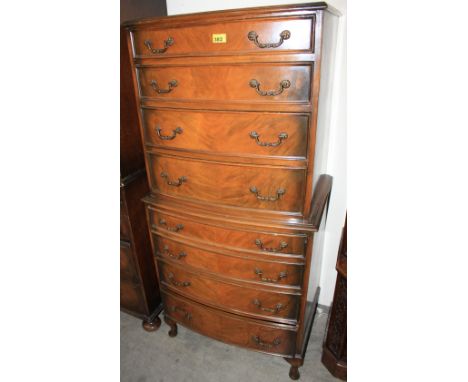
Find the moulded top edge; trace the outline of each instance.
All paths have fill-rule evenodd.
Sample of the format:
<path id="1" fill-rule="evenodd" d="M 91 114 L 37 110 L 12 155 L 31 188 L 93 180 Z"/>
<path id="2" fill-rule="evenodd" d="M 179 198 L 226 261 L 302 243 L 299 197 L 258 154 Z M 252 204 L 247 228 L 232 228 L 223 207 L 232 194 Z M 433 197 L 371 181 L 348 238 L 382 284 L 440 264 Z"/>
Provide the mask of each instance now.
<path id="1" fill-rule="evenodd" d="M 235 212 L 237 208 L 229 206 L 222 206 L 219 210 L 207 209 L 199 206 L 197 202 L 192 202 L 182 201 L 183 205 L 180 204 L 180 201 L 177 203 L 159 200 L 154 194 L 150 194 L 141 199 L 144 203 L 155 208 L 164 208 L 179 212 L 185 215 L 195 216 L 200 213 L 205 216 L 209 216 L 212 220 L 222 220 L 237 224 L 254 226 L 273 229 L 277 228 L 297 231 L 303 233 L 307 232 L 312 233 L 318 231 L 318 227 L 310 223 L 301 217 L 283 216 L 278 216 L 274 217 L 266 213 L 266 215 L 253 217 L 249 214 L 248 218 L 245 214 L 230 214 L 228 211 Z"/>
<path id="2" fill-rule="evenodd" d="M 121 24 L 123 27 L 144 26 L 153 24 L 157 25 L 170 23 L 185 22 L 200 21 L 206 19 L 215 19 L 219 20 L 228 19 L 247 19 L 259 17 L 290 16 L 297 16 L 306 15 L 314 11 L 327 9 L 328 5 L 324 2 L 316 2 L 312 3 L 286 5 L 262 7 L 245 8 L 222 10 L 206 12 L 185 14 L 169 16 L 145 18 L 141 19 L 127 21 Z"/>

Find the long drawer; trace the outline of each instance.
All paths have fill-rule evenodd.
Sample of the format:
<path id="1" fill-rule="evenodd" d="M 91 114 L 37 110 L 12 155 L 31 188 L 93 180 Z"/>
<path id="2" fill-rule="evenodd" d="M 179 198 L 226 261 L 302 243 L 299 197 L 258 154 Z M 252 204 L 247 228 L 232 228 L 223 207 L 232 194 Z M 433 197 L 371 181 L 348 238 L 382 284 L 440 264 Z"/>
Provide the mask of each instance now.
<path id="1" fill-rule="evenodd" d="M 272 254 L 276 256 L 289 255 L 304 256 L 305 252 L 306 238 L 304 235 L 293 235 L 281 234 L 250 229 L 242 229 L 231 227 L 224 225 L 220 222 L 209 222 L 205 219 L 176 216 L 156 210 L 151 206 L 147 206 L 149 223 L 151 229 L 159 230 L 190 239 L 194 239 L 212 245 L 247 252 L 260 252 L 266 254 Z"/>
<path id="2" fill-rule="evenodd" d="M 184 266 L 188 266 L 217 274 L 222 277 L 237 279 L 269 285 L 286 286 L 301 288 L 303 271 L 303 265 L 288 261 L 271 255 L 261 258 L 250 257 L 246 254 L 235 256 L 230 253 L 227 255 L 185 244 L 160 236 L 153 234 L 153 242 L 156 249 L 156 253 L 158 257 L 174 261 L 179 263 Z"/>
<path id="3" fill-rule="evenodd" d="M 233 312 L 240 313 L 265 319 L 275 320 L 282 319 L 286 322 L 295 323 L 298 315 L 300 295 L 292 292 L 283 292 L 278 289 L 274 291 L 270 290 L 249 287 L 242 284 L 237 284 L 225 279 L 216 279 L 200 273 L 193 272 L 165 261 L 158 260 L 158 269 L 161 284 L 168 288 L 175 290 L 186 297 L 193 298 L 201 302 L 213 305 L 222 309 L 227 309 Z"/>
<path id="4" fill-rule="evenodd" d="M 149 153 L 148 158 L 150 169 L 149 177 L 152 190 L 167 195 L 195 200 L 247 208 L 275 210 L 301 213 L 303 207 L 306 172 L 304 168 L 284 168 L 276 166 L 266 166 L 258 167 L 254 166 L 197 160 L 190 160 L 173 157 L 156 155 Z"/>
<path id="5" fill-rule="evenodd" d="M 294 356 L 295 350 L 295 340 L 296 332 L 295 328 L 287 325 L 275 324 L 265 322 L 241 317 L 204 306 L 194 302 L 167 292 L 162 292 L 165 315 L 185 326 L 200 333 L 221 341 L 263 352 L 285 356 Z"/>
<path id="6" fill-rule="evenodd" d="M 226 101 L 271 102 L 275 103 L 286 102 L 308 102 L 310 98 L 312 66 L 308 64 L 252 64 L 246 65 L 217 65 L 158 67 L 139 67 L 138 71 L 140 94 L 143 97 L 168 100 L 197 100 L 201 101 L 220 100 Z"/>
<path id="7" fill-rule="evenodd" d="M 268 113 L 210 112 L 163 109 L 159 110 L 147 109 L 142 109 L 144 124 L 145 143 L 151 146 L 219 153 L 261 155 L 306 158 L 307 140 L 308 116 L 303 114 Z"/>
<path id="8" fill-rule="evenodd" d="M 162 57 L 174 55 L 235 53 L 246 52 L 283 51 L 291 50 L 300 51 L 309 51 L 313 49 L 313 28 L 311 19 L 292 19 L 290 20 L 231 22 L 176 28 L 166 28 L 162 30 L 152 29 L 138 29 L 132 32 L 134 56 L 139 57 Z"/>

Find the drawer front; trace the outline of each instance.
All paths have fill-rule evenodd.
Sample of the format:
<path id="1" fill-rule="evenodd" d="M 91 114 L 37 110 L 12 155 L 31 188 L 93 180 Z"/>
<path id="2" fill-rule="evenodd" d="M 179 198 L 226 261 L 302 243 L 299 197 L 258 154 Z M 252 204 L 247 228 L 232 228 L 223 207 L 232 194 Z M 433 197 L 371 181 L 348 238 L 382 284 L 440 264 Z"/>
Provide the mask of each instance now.
<path id="1" fill-rule="evenodd" d="M 304 169 L 288 169 L 270 166 L 256 167 L 248 165 L 239 165 L 216 162 L 199 161 L 152 155 L 149 155 L 151 185 L 152 189 L 166 195 L 208 202 L 241 207 L 281 211 L 302 212 L 306 174 Z"/>
<path id="2" fill-rule="evenodd" d="M 312 19 L 302 19 L 300 20 L 266 21 L 257 21 L 222 23 L 208 25 L 192 26 L 188 28 L 166 28 L 162 30 L 141 29 L 133 31 L 134 56 L 139 57 L 161 57 L 175 55 L 200 54 L 240 52 L 268 52 L 293 50 L 300 51 L 312 51 L 314 38 L 312 32 Z"/>
<path id="3" fill-rule="evenodd" d="M 268 285 L 292 286 L 300 288 L 302 283 L 303 266 L 298 264 L 281 263 L 270 261 L 264 261 L 254 258 L 230 256 L 210 251 L 204 250 L 184 244 L 159 236 L 153 235 L 156 248 L 156 252 L 159 257 L 177 262 L 182 266 L 187 265 L 191 267 L 196 268 L 215 273 L 222 277 L 226 277 L 262 283 Z"/>
<path id="4" fill-rule="evenodd" d="M 153 209 L 152 207 L 148 207 L 149 219 L 151 228 L 177 234 L 190 239 L 194 239 L 206 242 L 212 245 L 218 245 L 224 247 L 230 247 L 230 249 L 241 249 L 251 251 L 259 251 L 266 254 L 282 254 L 305 255 L 306 237 L 297 235 L 285 235 L 273 233 L 248 231 L 231 228 L 226 228 L 219 225 L 213 225 L 205 223 L 201 219 L 197 221 L 190 219 L 173 216 Z"/>
<path id="5" fill-rule="evenodd" d="M 158 260 L 158 266 L 161 283 L 167 288 L 175 290 L 179 293 L 187 297 L 191 297 L 203 302 L 224 308 L 262 318 L 276 319 L 281 318 L 295 322 L 297 319 L 300 296 L 291 294 L 270 292 L 237 285 L 222 281 L 213 279 L 204 275 L 196 274 L 168 263 Z"/>
<path id="6" fill-rule="evenodd" d="M 246 319 L 214 309 L 208 308 L 194 302 L 173 295 L 166 292 L 162 294 L 165 314 L 181 324 L 191 329 L 215 339 L 228 343 L 259 351 L 286 356 L 293 356 L 294 352 L 296 332 L 291 328 L 286 328 L 285 325 L 275 325 L 250 319 Z"/>
<path id="7" fill-rule="evenodd" d="M 152 146 L 220 153 L 232 153 L 306 158 L 308 134 L 307 136 L 308 120 L 308 115 L 276 113 L 201 112 L 178 110 L 159 110 L 143 109 L 145 143 Z"/>
<path id="8" fill-rule="evenodd" d="M 174 67 L 142 67 L 138 69 L 139 77 L 140 93 L 142 97 L 169 100 L 187 100 L 269 102 L 308 102 L 310 97 L 311 66 L 296 64 L 291 65 L 277 64 L 262 64 L 234 65 L 217 65 Z"/>

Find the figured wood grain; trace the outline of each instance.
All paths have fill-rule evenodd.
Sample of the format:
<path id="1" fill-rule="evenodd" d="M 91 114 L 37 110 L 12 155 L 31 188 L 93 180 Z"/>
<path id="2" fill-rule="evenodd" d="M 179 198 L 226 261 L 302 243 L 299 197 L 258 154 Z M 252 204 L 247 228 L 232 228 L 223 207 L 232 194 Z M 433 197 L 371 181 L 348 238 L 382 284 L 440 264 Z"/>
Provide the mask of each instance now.
<path id="1" fill-rule="evenodd" d="M 281 263 L 272 255 L 264 254 L 262 261 L 259 257 L 254 258 L 242 253 L 238 255 L 224 255 L 218 252 L 211 251 L 182 243 L 158 235 L 153 237 L 156 249 L 156 255 L 161 258 L 174 261 L 178 263 L 182 266 L 186 266 L 219 274 L 222 277 L 244 280 L 261 284 L 265 284 L 262 278 L 268 277 L 275 278 L 282 273 L 287 273 L 286 277 L 282 278 L 276 283 L 270 285 L 281 286 L 290 286 L 298 288 L 302 288 L 302 282 L 303 266 L 299 264 L 287 262 L 284 258 Z M 263 274 L 259 275 L 254 271 L 261 270 Z"/>
<path id="2" fill-rule="evenodd" d="M 194 161 L 151 155 L 149 159 L 150 169 L 150 186 L 154 191 L 183 198 L 189 198 L 216 203 L 260 209 L 301 212 L 303 205 L 303 191 L 305 179 L 305 171 L 298 169 L 289 169 L 270 167 L 257 167 L 233 165 L 203 161 Z M 256 187 L 263 196 L 275 197 L 279 189 L 284 189 L 286 193 L 274 201 L 263 201 L 258 199 L 254 193 L 250 191 L 251 187 Z M 177 183 L 182 176 L 187 179 L 178 186 L 167 185 L 168 180 Z M 162 178 L 161 173 L 168 174 L 168 178 Z"/>
<path id="3" fill-rule="evenodd" d="M 220 99 L 232 101 L 264 102 L 308 102 L 310 95 L 310 85 L 312 69 L 310 65 L 278 64 L 265 64 L 231 65 L 220 65 L 165 67 L 154 68 L 150 67 L 138 67 L 138 74 L 140 93 L 141 97 L 167 100 L 171 99 L 186 100 L 202 100 L 207 101 Z M 285 80 L 290 81 L 290 87 L 283 90 L 280 94 L 273 96 L 261 96 L 248 84 L 254 79 L 260 83 L 260 89 L 268 91 L 279 90 L 281 82 Z M 156 81 L 159 87 L 168 91 L 170 81 L 177 81 L 177 86 L 172 88 L 171 92 L 159 94 L 152 86 L 152 81 Z"/>
<path id="4" fill-rule="evenodd" d="M 269 324 L 264 321 L 243 318 L 206 307 L 166 291 L 164 294 L 164 304 L 165 314 L 179 323 L 191 329 L 203 334 L 221 341 L 269 354 L 292 357 L 294 355 L 295 335 L 295 328 L 289 325 L 273 324 Z M 266 346 L 260 346 L 252 339 L 257 336 L 265 343 L 272 344 L 277 339 L 281 342 L 277 345 L 269 348 Z M 187 316 L 188 312 L 191 315 L 189 320 Z"/>
<path id="5" fill-rule="evenodd" d="M 158 258 L 158 267 L 161 284 L 166 288 L 173 290 L 182 295 L 205 303 L 245 315 L 255 316 L 261 318 L 287 319 L 290 323 L 295 323 L 297 318 L 300 295 L 284 289 L 274 288 L 274 284 L 268 284 L 263 288 L 257 287 L 253 289 L 251 285 L 240 283 L 236 283 L 224 278 L 214 278 L 206 273 L 197 272 L 179 264 L 176 265 L 172 262 L 165 259 Z M 279 304 L 284 307 L 277 313 L 264 312 L 253 302 L 258 299 L 264 307 L 272 308 Z M 187 282 L 191 285 L 179 285 Z M 271 277 L 277 277 L 273 273 Z"/>
<path id="6" fill-rule="evenodd" d="M 259 239 L 265 246 L 270 248 L 279 246 L 281 242 L 285 242 L 287 246 L 279 252 L 275 252 L 275 256 L 288 255 L 295 255 L 304 256 L 306 239 L 305 235 L 287 235 L 274 232 L 249 230 L 245 229 L 244 230 L 224 224 L 218 221 L 218 225 L 208 224 L 206 220 L 202 219 L 182 217 L 160 212 L 150 207 L 148 208 L 149 218 L 149 224 L 150 228 L 184 238 L 193 239 L 212 245 L 230 248 L 236 250 L 240 250 L 267 255 L 271 253 L 260 251 L 255 242 Z M 183 228 L 174 232 L 178 225 L 182 225 Z"/>
<path id="7" fill-rule="evenodd" d="M 311 51 L 313 39 L 312 33 L 313 19 L 291 19 L 276 21 L 251 21 L 219 23 L 195 26 L 187 28 L 141 29 L 133 31 L 133 49 L 136 57 L 150 57 L 161 58 L 176 55 L 190 56 L 216 52 L 216 54 L 229 53 L 249 53 L 253 52 L 298 50 L 305 51 Z M 285 39 L 278 48 L 260 48 L 252 41 L 248 39 L 249 32 L 254 31 L 258 33 L 260 42 L 279 42 L 281 31 L 287 30 L 291 33 L 289 39 Z M 162 53 L 152 53 L 145 44 L 147 40 L 151 41 L 154 48 L 164 48 L 164 41 L 171 37 L 174 42 Z M 213 43 L 212 34 L 226 34 L 226 43 Z"/>
<path id="8" fill-rule="evenodd" d="M 273 157 L 277 156 L 306 158 L 307 150 L 307 138 L 308 116 L 303 114 L 264 113 L 214 112 L 164 109 L 145 109 L 141 110 L 143 115 L 145 143 L 151 146 L 209 152 L 224 153 L 250 154 Z M 281 140 L 279 146 L 262 146 L 251 136 L 251 132 L 259 133 L 259 143 L 278 143 L 280 134 L 287 134 L 287 138 Z M 175 132 L 177 128 L 181 129 Z"/>

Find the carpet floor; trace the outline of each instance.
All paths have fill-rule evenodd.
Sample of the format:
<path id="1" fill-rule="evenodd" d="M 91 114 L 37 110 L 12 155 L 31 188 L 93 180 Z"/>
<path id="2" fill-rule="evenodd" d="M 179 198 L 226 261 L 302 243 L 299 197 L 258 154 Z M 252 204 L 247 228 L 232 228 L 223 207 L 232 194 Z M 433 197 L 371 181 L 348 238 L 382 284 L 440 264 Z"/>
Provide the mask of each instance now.
<path id="1" fill-rule="evenodd" d="M 271 382 L 282 382 L 293 381 L 288 377 L 289 365 L 283 358 L 270 356 L 221 343 L 188 330 L 178 324 L 178 335 L 174 338 L 170 338 L 167 334 L 169 327 L 163 322 L 158 331 L 149 333 L 143 330 L 140 320 L 121 312 L 120 346 L 121 362 L 121 382 Z M 326 313 L 317 313 L 315 320 L 304 364 L 300 369 L 301 376 L 299 381 L 308 382 L 335 382 L 339 381 L 330 374 L 320 361 L 327 317 Z"/>

